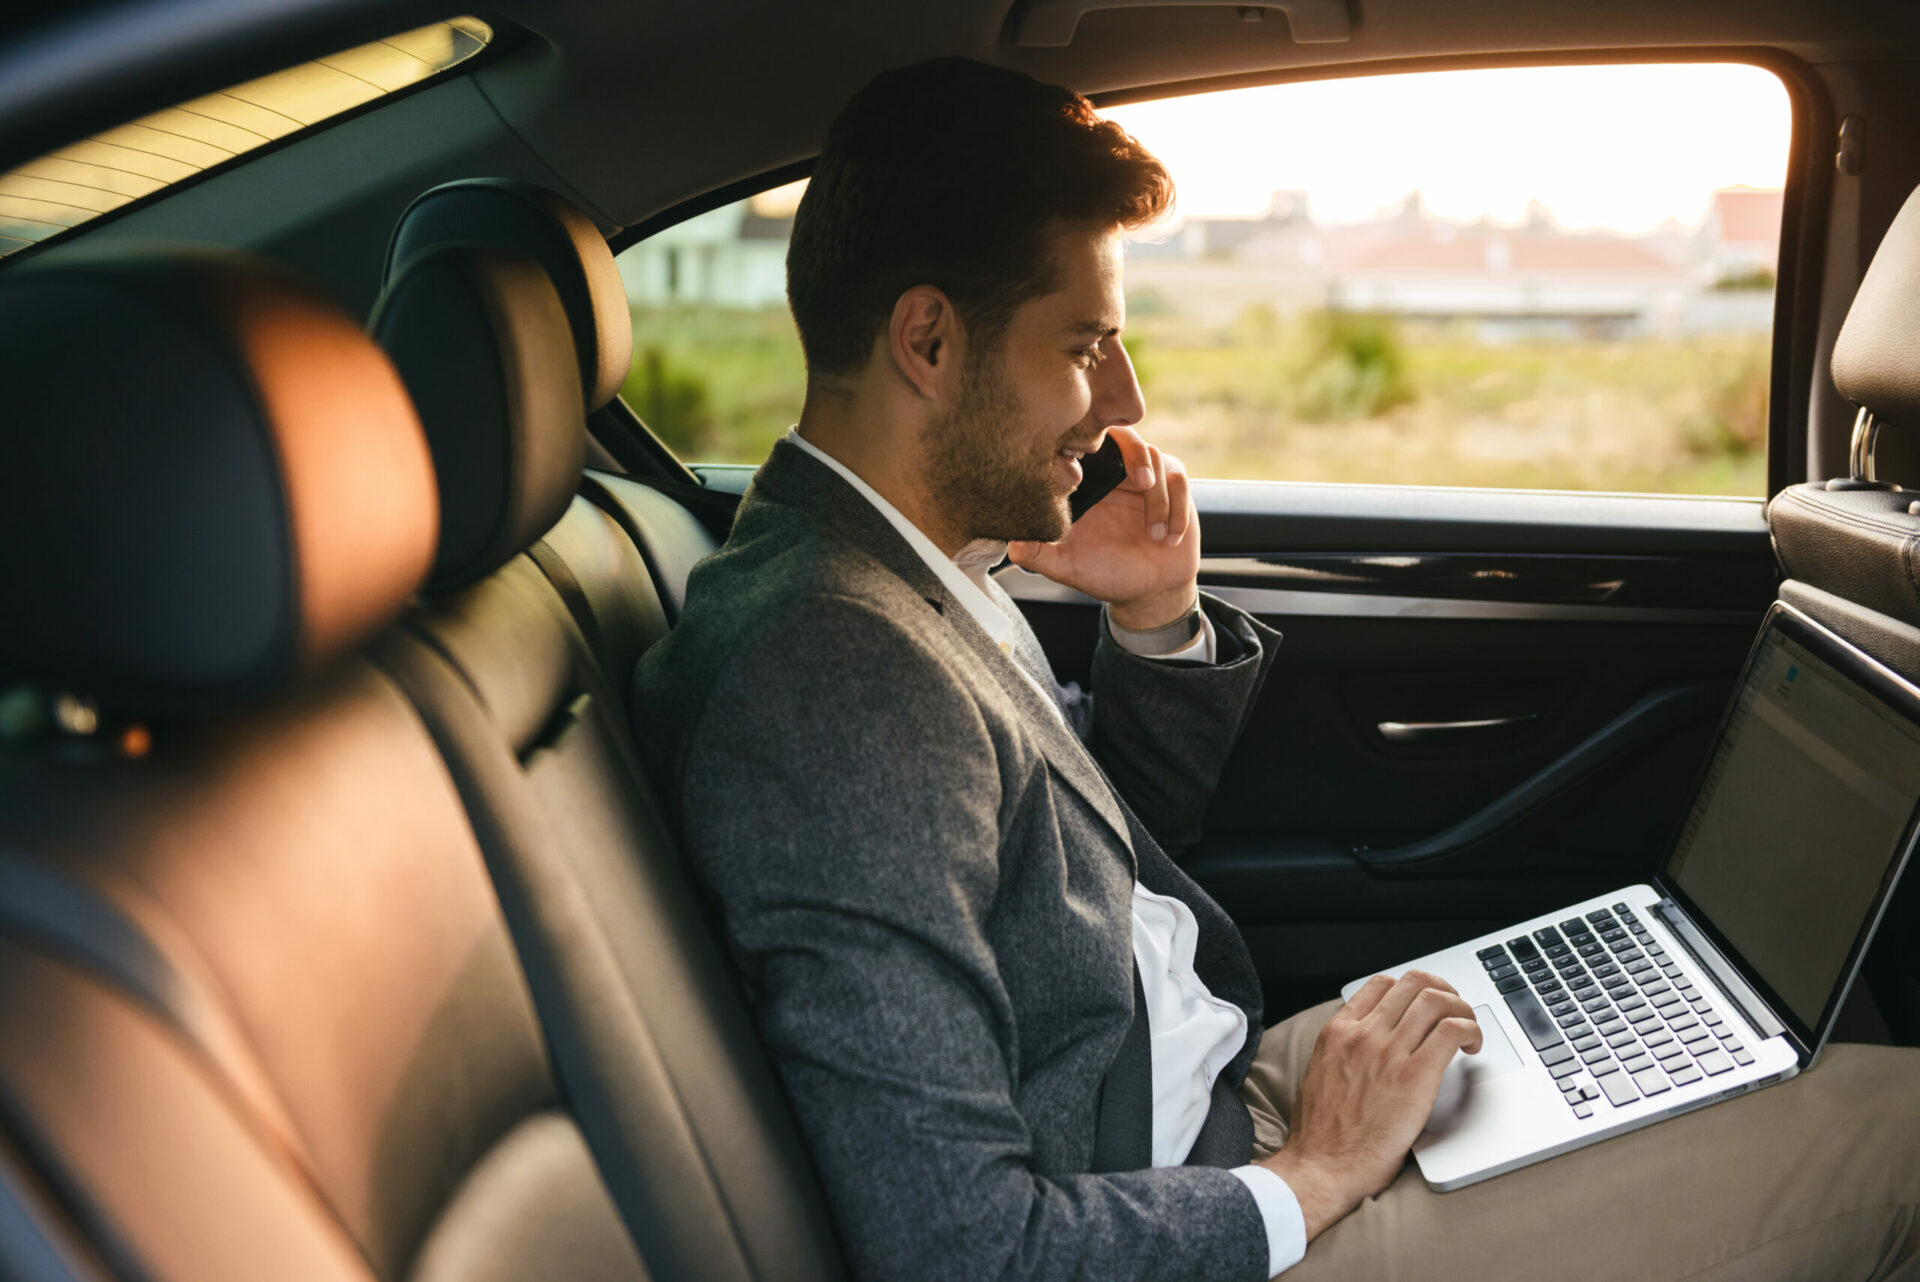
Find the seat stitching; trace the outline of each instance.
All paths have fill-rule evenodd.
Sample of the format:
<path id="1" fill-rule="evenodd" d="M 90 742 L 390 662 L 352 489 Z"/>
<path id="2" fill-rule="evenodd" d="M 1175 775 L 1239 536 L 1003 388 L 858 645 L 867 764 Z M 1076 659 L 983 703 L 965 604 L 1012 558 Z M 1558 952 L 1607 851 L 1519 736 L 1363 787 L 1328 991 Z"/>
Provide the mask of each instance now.
<path id="1" fill-rule="evenodd" d="M 1870 514 L 1850 512 L 1844 509 L 1821 505 L 1811 499 L 1790 490 L 1782 493 L 1792 502 L 1804 508 L 1811 515 L 1860 528 L 1896 536 L 1903 539 L 1911 535 L 1911 527 L 1883 520 Z"/>

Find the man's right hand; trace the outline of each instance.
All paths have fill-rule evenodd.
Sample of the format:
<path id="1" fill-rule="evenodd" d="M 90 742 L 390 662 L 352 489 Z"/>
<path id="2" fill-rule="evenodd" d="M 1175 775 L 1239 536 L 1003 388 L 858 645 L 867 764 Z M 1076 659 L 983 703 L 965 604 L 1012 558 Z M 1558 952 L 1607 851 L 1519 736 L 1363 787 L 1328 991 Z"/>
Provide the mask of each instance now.
<path id="1" fill-rule="evenodd" d="M 1432 1109 L 1443 1073 L 1457 1051 L 1479 1052 L 1482 1037 L 1471 1008 L 1444 979 L 1411 970 L 1396 981 L 1376 975 L 1322 1028 L 1302 1079 L 1285 1146 L 1262 1163 L 1285 1179 L 1301 1205 L 1309 1240 L 1393 1181 Z"/>

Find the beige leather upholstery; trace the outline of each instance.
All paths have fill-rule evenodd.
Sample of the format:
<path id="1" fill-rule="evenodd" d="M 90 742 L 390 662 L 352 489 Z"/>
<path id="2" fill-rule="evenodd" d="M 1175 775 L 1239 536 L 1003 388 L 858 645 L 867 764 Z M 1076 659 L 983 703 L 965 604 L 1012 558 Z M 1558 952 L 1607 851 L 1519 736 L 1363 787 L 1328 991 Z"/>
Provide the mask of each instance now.
<path id="1" fill-rule="evenodd" d="M 255 259 L 184 251 L 142 256 L 101 255 L 10 272 L 0 294 L 0 384 L 7 388 L 9 431 L 0 435 L 0 536 L 43 554 L 19 557 L 7 583 L 8 626 L 0 629 L 0 672 L 100 697 L 127 711 L 173 713 L 224 708 L 324 667 L 384 624 L 417 587 L 432 556 L 438 528 L 432 466 L 407 395 L 388 360 L 343 316 L 302 284 Z"/>
<path id="2" fill-rule="evenodd" d="M 409 624 L 428 644 L 384 647 L 381 657 L 433 730 L 473 821 L 527 973 L 559 1081 L 640 1252 L 657 1274 L 678 1279 L 821 1279 L 839 1274 L 838 1248 L 788 1109 L 629 743 L 621 698 L 634 657 L 664 630 L 666 615 L 627 526 L 637 516 L 577 501 L 547 535 L 541 560 L 520 556 L 472 583 L 437 582 Z M 439 263 L 479 281 L 519 252 L 454 248 L 424 251 L 405 261 L 372 326 L 413 386 L 426 363 L 484 382 L 501 353 L 513 354 L 512 383 L 542 387 L 573 379 L 575 355 L 565 321 L 504 289 L 434 289 L 401 306 L 408 285 Z M 492 487 L 452 486 L 446 476 L 474 452 L 493 454 L 501 433 L 491 405 L 448 394 L 419 397 L 448 509 L 484 528 L 511 523 L 481 506 L 487 493 L 506 504 L 527 487 L 548 487 L 543 473 Z M 578 458 L 586 427 L 577 402 L 527 400 L 512 422 L 513 459 Z M 580 483 L 576 461 L 567 492 Z"/>
<path id="3" fill-rule="evenodd" d="M 624 285 L 606 240 L 586 213 L 551 190 L 528 183 L 499 178 L 475 178 L 446 183 L 421 194 L 403 213 L 389 243 L 384 276 L 388 287 L 416 256 L 444 246 L 471 246 L 510 250 L 532 257 L 551 279 L 565 307 L 576 347 L 586 409 L 598 409 L 615 395 L 631 366 L 632 328 Z"/>
<path id="4" fill-rule="evenodd" d="M 104 745 L 46 740 L 13 752 L 0 775 L 0 851 L 113 904 L 167 961 L 183 1012 L 177 1019 L 132 1000 L 96 967 L 16 932 L 0 942 L 0 1122 L 58 1196 L 59 1209 L 117 1271 L 164 1279 L 439 1277 L 483 1257 L 499 1276 L 539 1276 L 563 1258 L 581 1278 L 638 1279 L 647 1275 L 550 1070 L 543 1038 L 460 793 L 428 729 L 391 680 L 346 646 L 387 622 L 424 576 L 433 546 L 433 485 L 418 424 L 384 359 L 348 321 L 240 262 L 182 271 L 163 265 L 137 277 L 139 290 L 238 371 L 232 379 L 163 383 L 145 413 L 84 422 L 73 408 L 42 426 L 132 453 L 153 414 L 166 415 L 181 468 L 267 424 L 281 465 L 224 472 L 227 502 L 286 511 L 294 558 L 280 565 L 294 636 L 319 638 L 297 660 L 275 653 L 277 682 L 239 710 L 155 718 L 148 753 L 122 757 Z M 73 571 L 144 567 L 198 626 L 239 611 L 262 576 L 215 576 L 173 558 L 207 496 L 152 485 L 155 537 L 82 542 Z M 145 709 L 142 670 L 120 668 L 115 693 Z M 299 404 L 219 395 L 241 379 Z M 223 297 L 262 300 L 261 307 L 205 303 L 209 278 Z M 127 294 L 106 289 L 74 295 L 115 307 Z M 342 390 L 315 385 L 350 376 L 366 385 Z M 33 370 L 10 371 L 30 396 Z M 321 422 L 309 405 L 352 421 Z"/>

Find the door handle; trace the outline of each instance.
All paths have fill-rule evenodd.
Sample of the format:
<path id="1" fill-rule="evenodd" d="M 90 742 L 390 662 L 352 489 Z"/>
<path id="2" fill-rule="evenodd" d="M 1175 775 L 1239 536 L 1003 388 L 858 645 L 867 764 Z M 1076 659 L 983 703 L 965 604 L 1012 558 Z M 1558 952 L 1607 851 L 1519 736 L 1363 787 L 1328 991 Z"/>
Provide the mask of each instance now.
<path id="1" fill-rule="evenodd" d="M 1418 722 L 1384 721 L 1377 723 L 1377 730 L 1387 742 L 1398 745 L 1430 743 L 1459 733 L 1516 725 L 1535 720 L 1539 714 L 1527 713 L 1515 716 L 1492 718 Z"/>

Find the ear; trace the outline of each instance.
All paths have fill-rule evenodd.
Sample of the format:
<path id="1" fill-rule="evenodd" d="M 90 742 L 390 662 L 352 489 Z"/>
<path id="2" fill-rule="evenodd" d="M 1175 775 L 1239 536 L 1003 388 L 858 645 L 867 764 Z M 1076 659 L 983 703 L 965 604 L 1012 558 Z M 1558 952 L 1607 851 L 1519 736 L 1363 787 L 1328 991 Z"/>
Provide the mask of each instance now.
<path id="1" fill-rule="evenodd" d="M 952 305 L 943 291 L 931 286 L 917 286 L 904 292 L 896 301 L 887 332 L 889 354 L 896 370 L 925 399 L 940 399 L 948 392 L 960 366 L 960 326 Z"/>

